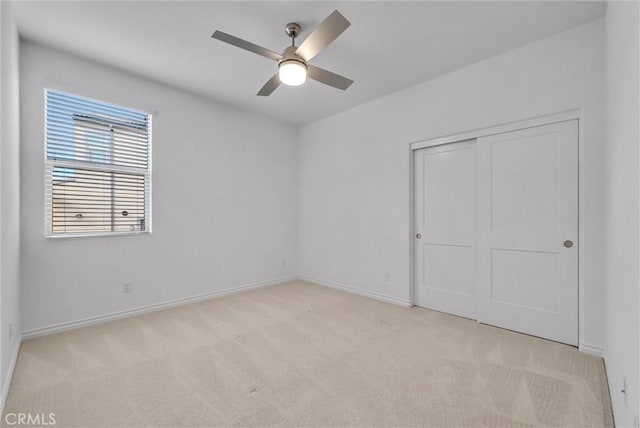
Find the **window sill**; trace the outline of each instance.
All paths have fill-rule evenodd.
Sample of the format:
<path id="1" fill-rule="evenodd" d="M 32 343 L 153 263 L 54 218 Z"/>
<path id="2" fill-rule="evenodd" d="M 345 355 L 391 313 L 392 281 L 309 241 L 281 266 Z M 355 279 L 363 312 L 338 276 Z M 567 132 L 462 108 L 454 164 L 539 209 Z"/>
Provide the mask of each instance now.
<path id="1" fill-rule="evenodd" d="M 100 237 L 114 237 L 121 236 L 144 235 L 149 235 L 153 232 L 149 231 L 131 231 L 127 232 L 108 232 L 92 233 L 70 234 L 45 235 L 46 240 L 52 239 L 52 240 L 72 238 Z"/>

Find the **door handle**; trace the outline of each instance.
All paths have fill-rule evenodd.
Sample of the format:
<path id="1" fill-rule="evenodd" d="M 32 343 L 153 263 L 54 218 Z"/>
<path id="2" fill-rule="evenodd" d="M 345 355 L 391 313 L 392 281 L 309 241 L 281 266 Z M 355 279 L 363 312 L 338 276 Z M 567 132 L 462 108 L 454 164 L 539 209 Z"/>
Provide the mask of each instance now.
<path id="1" fill-rule="evenodd" d="M 573 241 L 569 240 L 565 240 L 563 244 L 565 248 L 571 248 L 573 245 L 574 244 Z"/>
<path id="2" fill-rule="evenodd" d="M 416 236 L 417 239 L 421 239 L 421 237 L 422 237 L 420 233 L 417 233 Z"/>

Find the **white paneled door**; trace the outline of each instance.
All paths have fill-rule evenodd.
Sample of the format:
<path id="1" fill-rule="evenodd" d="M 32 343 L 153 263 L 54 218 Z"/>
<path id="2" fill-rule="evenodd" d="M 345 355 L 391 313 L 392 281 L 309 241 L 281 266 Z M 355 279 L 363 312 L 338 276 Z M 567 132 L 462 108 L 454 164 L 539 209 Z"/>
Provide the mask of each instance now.
<path id="1" fill-rule="evenodd" d="M 419 306 L 476 319 L 476 249 L 475 245 L 476 233 L 476 148 L 475 140 L 456 143 L 421 149 L 414 153 L 415 189 L 415 234 L 416 274 L 415 303 Z"/>
<path id="2" fill-rule="evenodd" d="M 478 138 L 474 141 L 420 149 L 414 153 L 415 165 L 416 270 L 415 304 L 476 319 L 481 322 L 573 345 L 578 343 L 578 123 L 574 120 Z"/>
<path id="3" fill-rule="evenodd" d="M 478 296 L 478 321 L 574 345 L 578 344 L 578 127 L 575 120 L 480 138 L 477 142 L 478 166 Z"/>

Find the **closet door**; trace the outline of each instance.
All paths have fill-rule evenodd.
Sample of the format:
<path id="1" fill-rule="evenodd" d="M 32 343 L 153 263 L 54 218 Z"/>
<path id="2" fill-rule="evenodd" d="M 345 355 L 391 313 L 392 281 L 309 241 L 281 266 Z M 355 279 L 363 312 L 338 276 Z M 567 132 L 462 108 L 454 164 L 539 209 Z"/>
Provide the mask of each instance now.
<path id="1" fill-rule="evenodd" d="M 573 345 L 578 343 L 578 125 L 574 120 L 485 137 L 477 139 L 478 228 L 478 321 Z"/>
<path id="2" fill-rule="evenodd" d="M 476 149 L 474 140 L 450 144 L 417 150 L 414 154 L 415 253 L 415 305 L 476 319 L 476 250 L 475 246 L 476 224 Z"/>

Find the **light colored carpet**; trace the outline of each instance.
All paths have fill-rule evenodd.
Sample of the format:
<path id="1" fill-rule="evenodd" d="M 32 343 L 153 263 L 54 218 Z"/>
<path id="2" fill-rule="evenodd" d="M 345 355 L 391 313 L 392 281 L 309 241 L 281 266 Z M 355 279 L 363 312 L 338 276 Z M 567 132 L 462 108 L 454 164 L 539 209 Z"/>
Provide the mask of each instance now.
<path id="1" fill-rule="evenodd" d="M 580 353 L 572 347 L 484 325 L 468 320 L 420 308 L 405 308 L 306 283 L 293 282 L 26 341 L 22 346 L 5 412 L 55 413 L 56 427 L 183 426 L 456 426 L 558 426 L 612 426 L 612 419 L 602 359 Z"/>

